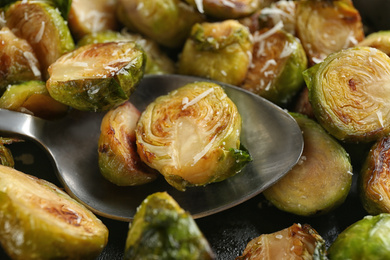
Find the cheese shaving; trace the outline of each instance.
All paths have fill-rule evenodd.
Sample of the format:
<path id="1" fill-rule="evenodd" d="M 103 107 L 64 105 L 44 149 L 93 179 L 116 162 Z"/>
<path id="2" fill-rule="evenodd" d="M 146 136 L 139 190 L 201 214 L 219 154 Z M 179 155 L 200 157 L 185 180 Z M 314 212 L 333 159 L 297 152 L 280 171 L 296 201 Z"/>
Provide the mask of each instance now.
<path id="1" fill-rule="evenodd" d="M 40 30 L 38 32 L 34 40 L 35 40 L 35 44 L 36 43 L 40 42 L 43 36 L 45 28 L 45 22 L 43 21 L 42 20 Z"/>
<path id="2" fill-rule="evenodd" d="M 203 0 L 195 0 L 195 3 L 197 8 L 200 13 L 204 13 L 203 2 Z"/>
<path id="3" fill-rule="evenodd" d="M 275 33 L 279 30 L 283 29 L 283 27 L 284 25 L 282 21 L 279 21 L 276 25 L 264 33 L 260 34 L 255 34 L 254 39 L 256 41 L 261 41 L 269 37 Z"/>
<path id="4" fill-rule="evenodd" d="M 208 95 L 214 91 L 214 89 L 212 88 L 210 88 L 199 95 L 197 96 L 193 99 L 187 103 L 183 105 L 182 110 L 184 110 L 190 106 L 194 105 L 195 104 Z"/>
<path id="5" fill-rule="evenodd" d="M 35 64 L 38 62 L 33 54 L 30 52 L 25 51 L 24 53 L 23 51 L 23 55 L 27 60 L 29 65 L 34 75 L 34 76 L 39 77 L 41 76 L 41 73 L 37 66 Z"/>

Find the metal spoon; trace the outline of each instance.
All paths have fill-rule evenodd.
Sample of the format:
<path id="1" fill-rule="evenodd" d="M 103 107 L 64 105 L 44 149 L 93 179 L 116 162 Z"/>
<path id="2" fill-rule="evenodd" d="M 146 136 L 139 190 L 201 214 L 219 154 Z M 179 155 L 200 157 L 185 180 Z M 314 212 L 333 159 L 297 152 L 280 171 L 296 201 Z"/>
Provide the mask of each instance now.
<path id="1" fill-rule="evenodd" d="M 23 136 L 40 144 L 52 159 L 53 165 L 59 179 L 68 193 L 96 213 L 104 217 L 126 221 L 131 220 L 140 204 L 149 194 L 159 191 L 167 191 L 184 209 L 189 211 L 194 218 L 203 217 L 230 208 L 251 198 L 260 193 L 281 178 L 299 161 L 303 148 L 303 138 L 300 129 L 295 121 L 288 113 L 265 99 L 236 87 L 220 83 L 224 88 L 227 94 L 236 104 L 243 120 L 241 142 L 249 150 L 254 160 L 243 168 L 242 172 L 224 181 L 201 187 L 188 188 L 185 192 L 178 191 L 166 183 L 162 177 L 152 183 L 135 187 L 119 187 L 104 179 L 100 174 L 97 161 L 97 144 L 100 133 L 100 124 L 104 113 L 83 112 L 74 110 L 63 119 L 56 121 L 47 121 L 26 114 L 0 109 L 0 134 Z M 142 80 L 136 91 L 132 94 L 130 101 L 141 111 L 157 97 L 188 83 L 205 79 L 187 76 L 173 75 L 147 75 Z"/>

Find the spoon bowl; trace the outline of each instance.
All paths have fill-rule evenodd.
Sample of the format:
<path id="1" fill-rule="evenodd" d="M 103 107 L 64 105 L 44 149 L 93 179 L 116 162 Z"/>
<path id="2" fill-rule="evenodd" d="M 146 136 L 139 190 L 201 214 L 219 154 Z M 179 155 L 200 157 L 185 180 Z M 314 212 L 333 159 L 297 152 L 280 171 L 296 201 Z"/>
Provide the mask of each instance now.
<path id="1" fill-rule="evenodd" d="M 257 195 L 273 184 L 286 174 L 299 161 L 303 148 L 303 139 L 301 131 L 295 120 L 285 111 L 272 103 L 243 89 L 222 83 L 218 83 L 223 87 L 226 93 L 236 105 L 243 120 L 242 125 L 241 142 L 251 154 L 253 161 L 245 166 L 242 171 L 229 179 L 202 187 L 195 187 L 189 188 L 184 192 L 179 191 L 169 185 L 161 176 L 154 182 L 140 186 L 130 187 L 119 187 L 103 178 L 99 171 L 97 145 L 100 133 L 100 124 L 105 113 L 84 112 L 73 110 L 65 117 L 59 120 L 49 121 L 22 113 L 0 109 L 0 134 L 10 136 L 17 136 L 30 139 L 42 146 L 52 160 L 54 170 L 65 189 L 70 195 L 100 216 L 123 221 L 130 221 L 136 213 L 137 208 L 148 195 L 160 191 L 167 191 L 185 210 L 189 211 L 194 218 L 199 218 L 225 210 L 241 203 Z M 191 76 L 173 75 L 146 75 L 130 98 L 130 102 L 142 111 L 156 98 L 182 86 L 197 81 L 212 81 Z"/>

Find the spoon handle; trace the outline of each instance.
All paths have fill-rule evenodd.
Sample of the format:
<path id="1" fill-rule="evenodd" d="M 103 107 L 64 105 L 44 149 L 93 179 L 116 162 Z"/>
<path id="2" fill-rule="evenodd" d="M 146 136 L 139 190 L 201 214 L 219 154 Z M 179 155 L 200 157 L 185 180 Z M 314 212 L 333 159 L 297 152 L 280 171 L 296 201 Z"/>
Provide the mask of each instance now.
<path id="1" fill-rule="evenodd" d="M 0 109 L 0 133 L 21 135 L 22 136 L 28 137 L 40 142 L 42 138 L 42 131 L 45 121 L 41 119 L 32 116 L 24 113 L 12 111 L 5 109 Z"/>

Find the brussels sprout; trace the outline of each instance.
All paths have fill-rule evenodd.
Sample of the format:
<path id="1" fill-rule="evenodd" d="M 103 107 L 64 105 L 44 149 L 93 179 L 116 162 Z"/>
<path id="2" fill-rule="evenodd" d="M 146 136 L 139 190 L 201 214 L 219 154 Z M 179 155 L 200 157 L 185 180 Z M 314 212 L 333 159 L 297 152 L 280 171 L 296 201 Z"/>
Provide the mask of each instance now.
<path id="1" fill-rule="evenodd" d="M 64 192 L 53 184 L 41 179 L 28 175 L 6 166 L 0 166 L 0 241 L 3 248 L 12 259 L 95 259 L 107 244 L 108 236 L 108 230 L 102 222 L 86 208 L 71 198 Z"/>
<path id="2" fill-rule="evenodd" d="M 109 111 L 104 117 L 101 124 L 101 132 L 98 144 L 98 159 L 100 170 L 103 176 L 110 181 L 120 186 L 131 186 L 143 184 L 150 182 L 156 179 L 158 174 L 143 163 L 137 153 L 135 131 L 136 125 L 141 113 L 129 102 L 125 102 L 124 104 Z"/>
<path id="3" fill-rule="evenodd" d="M 283 30 L 293 35 L 297 34 L 296 33 L 296 14 L 295 16 L 296 8 L 296 1 L 286 1 L 283 0 L 272 3 L 269 7 L 262 8 L 260 12 L 259 19 L 259 27 L 261 28 L 265 27 L 266 28 L 272 28 L 280 22 L 284 23 L 283 24 Z"/>
<path id="4" fill-rule="evenodd" d="M 204 0 L 201 1 L 197 0 L 184 0 L 189 4 L 197 8 L 198 11 L 212 17 L 223 20 L 230 19 L 235 19 L 244 17 L 250 15 L 260 8 L 260 4 L 258 0 L 232 0 L 226 1 Z"/>
<path id="5" fill-rule="evenodd" d="M 303 133 L 305 146 L 299 162 L 294 166 L 292 170 L 274 185 L 263 192 L 264 196 L 274 205 L 281 210 L 298 215 L 307 216 L 313 216 L 327 213 L 334 209 L 344 202 L 350 190 L 352 181 L 352 168 L 349 156 L 341 145 L 322 128 L 319 124 L 303 115 L 292 113 L 291 114 L 296 120 Z"/>
<path id="6" fill-rule="evenodd" d="M 116 41 L 123 41 L 125 40 L 134 41 L 144 49 L 146 55 L 145 74 L 174 74 L 175 70 L 175 65 L 173 61 L 168 57 L 166 53 L 162 51 L 158 44 L 154 41 L 150 39 L 144 37 L 138 34 L 129 33 L 125 31 L 119 32 L 107 30 L 102 32 L 94 33 L 89 34 L 83 37 L 78 43 L 79 47 L 80 46 L 93 43 Z"/>
<path id="7" fill-rule="evenodd" d="M 328 255 L 331 260 L 343 260 L 347 259 L 354 260 L 371 260 L 388 259 L 390 254 L 390 243 L 389 239 L 390 227 L 390 214 L 384 213 L 376 216 L 367 216 L 360 220 L 354 223 L 338 235 L 335 241 L 331 245 L 328 250 Z"/>
<path id="8" fill-rule="evenodd" d="M 148 0 L 134 0 L 130 1 L 124 0 L 118 0 L 117 7 L 118 19 L 128 28 L 132 30 L 148 37 L 160 44 L 166 47 L 173 48 L 177 48 L 181 47 L 191 31 L 191 28 L 195 23 L 204 21 L 205 18 L 193 8 L 180 0 L 156 0 L 152 1 Z"/>
<path id="9" fill-rule="evenodd" d="M 41 75 L 40 66 L 38 61 L 31 47 L 26 40 L 16 37 L 9 28 L 3 27 L 0 31 L 0 95 L 4 90 L 7 85 L 29 80 L 41 80 Z"/>
<path id="10" fill-rule="evenodd" d="M 244 151 L 238 150 L 240 146 L 241 117 L 235 105 L 227 96 L 219 84 L 207 82 L 198 82 L 196 83 L 188 84 L 164 96 L 158 98 L 148 106 L 141 116 L 136 128 L 137 149 L 142 160 L 151 167 L 163 174 L 168 183 L 177 189 L 184 191 L 187 186 L 199 186 L 223 180 L 237 173 L 250 160 L 250 156 Z"/>
<path id="11" fill-rule="evenodd" d="M 390 78 L 390 58 L 384 53 L 376 49 L 368 47 L 356 47 L 334 53 L 328 56 L 323 63 L 318 64 L 305 71 L 303 74 L 309 90 L 309 99 L 317 119 L 327 131 L 340 140 L 351 142 L 366 142 L 375 140 L 390 133 L 390 120 L 388 116 L 389 105 L 388 98 L 390 95 L 390 85 L 386 83 Z"/>
<path id="12" fill-rule="evenodd" d="M 130 260 L 157 259 L 161 260 L 170 259 L 203 260 L 216 259 L 208 242 L 189 213 L 183 210 L 172 197 L 165 192 L 158 192 L 150 195 L 145 199 L 137 210 L 132 223 L 130 225 L 125 247 L 124 260 Z"/>
<path id="13" fill-rule="evenodd" d="M 376 48 L 382 51 L 388 55 L 389 57 L 390 55 L 390 31 L 379 31 L 381 32 L 377 32 L 369 34 L 365 39 L 358 44 L 358 46 L 366 46 Z"/>
<path id="14" fill-rule="evenodd" d="M 247 260 L 270 259 L 303 259 L 326 260 L 326 247 L 325 242 L 321 236 L 308 224 L 303 225 L 297 224 L 293 224 L 292 226 L 270 234 L 264 234 L 251 240 L 247 245 L 242 256 L 237 257 L 236 260 Z"/>
<path id="15" fill-rule="evenodd" d="M 5 145 L 8 145 L 13 143 L 14 142 L 20 142 L 21 140 L 14 138 L 8 138 L 0 137 L 0 165 L 2 165 L 10 167 L 14 167 L 14 161 L 12 153 Z"/>
<path id="16" fill-rule="evenodd" d="M 307 67 L 307 61 L 306 54 L 299 40 L 292 35 L 282 30 L 279 30 L 281 23 L 271 29 L 264 29 L 254 34 L 254 45 L 251 64 L 245 79 L 241 87 L 265 98 L 279 105 L 287 105 L 291 100 L 304 85 L 304 81 L 302 73 Z"/>
<path id="17" fill-rule="evenodd" d="M 92 1 L 80 0 L 72 0 L 71 7 L 68 18 L 68 24 L 71 31 L 73 35 L 77 39 L 79 39 L 86 35 L 94 32 L 98 32 L 108 30 L 116 30 L 119 26 L 116 17 L 115 13 L 116 1 L 96 0 Z"/>
<path id="18" fill-rule="evenodd" d="M 9 85 L 4 93 L 0 98 L 0 108 L 3 108 L 11 110 L 18 111 L 31 114 L 42 118 L 49 119 L 53 119 L 65 115 L 68 110 L 67 106 L 55 100 L 50 96 L 45 84 L 45 82 L 39 81 L 29 81 L 20 84 L 14 85 Z"/>
<path id="19" fill-rule="evenodd" d="M 187 40 L 179 58 L 178 69 L 179 73 L 189 75 L 204 77 L 234 85 L 238 85 L 242 83 L 246 76 L 251 59 L 251 53 L 253 44 L 250 33 L 247 27 L 234 20 L 226 20 L 222 22 L 196 24 L 193 26 L 190 37 Z"/>
<path id="20" fill-rule="evenodd" d="M 146 57 L 144 52 L 136 43 L 125 41 L 123 42 L 112 42 L 91 44 L 80 47 L 69 53 L 62 56 L 54 63 L 48 69 L 50 77 L 46 83 L 50 95 L 55 99 L 76 109 L 90 111 L 100 111 L 107 110 L 126 101 L 135 89 L 143 76 Z"/>
<path id="21" fill-rule="evenodd" d="M 379 139 L 372 147 L 362 167 L 359 177 L 359 187 L 363 206 L 369 214 L 390 213 L 390 196 L 389 192 L 390 174 L 390 170 L 388 167 L 388 163 L 390 159 L 389 149 L 390 145 L 390 137 L 386 137 Z"/>
<path id="22" fill-rule="evenodd" d="M 15 35 L 28 41 L 35 53 L 39 62 L 44 79 L 47 79 L 48 75 L 47 68 L 63 54 L 74 49 L 74 42 L 66 23 L 58 10 L 52 6 L 43 2 L 27 1 L 18 1 L 10 6 L 5 13 L 6 24 L 15 34 Z"/>
<path id="23" fill-rule="evenodd" d="M 70 9 L 72 0 L 34 0 L 37 2 L 43 2 L 51 5 L 59 10 L 64 19 L 67 19 L 68 14 Z M 13 3 L 18 2 L 18 0 L 2 0 L 0 3 L 0 7 L 5 7 L 10 4 Z"/>
<path id="24" fill-rule="evenodd" d="M 296 32 L 302 43 L 309 58 L 309 62 L 312 66 L 322 61 L 331 53 L 354 46 L 359 42 L 364 39 L 364 33 L 360 15 L 358 11 L 353 5 L 352 0 L 304 0 L 302 1 L 296 1 Z"/>

